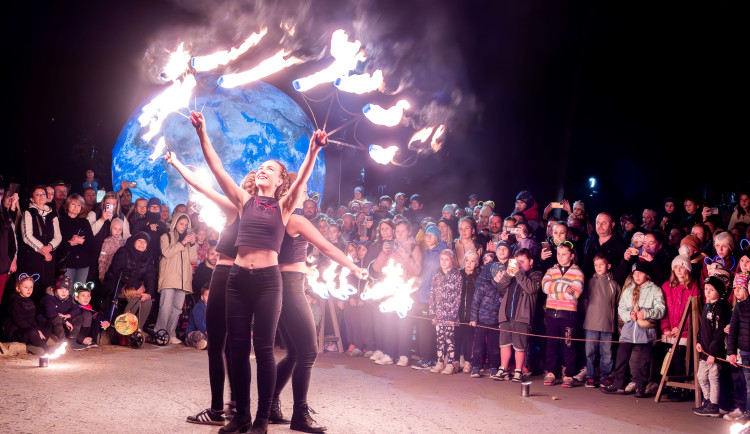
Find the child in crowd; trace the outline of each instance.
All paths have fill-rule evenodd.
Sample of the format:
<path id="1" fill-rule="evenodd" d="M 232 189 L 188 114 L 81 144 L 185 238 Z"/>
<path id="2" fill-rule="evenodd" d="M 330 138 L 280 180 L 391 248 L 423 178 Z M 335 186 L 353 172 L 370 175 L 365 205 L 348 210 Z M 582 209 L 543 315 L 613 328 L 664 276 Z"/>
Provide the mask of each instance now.
<path id="1" fill-rule="evenodd" d="M 201 293 L 200 300 L 196 303 L 191 312 L 188 321 L 187 327 L 185 331 L 186 338 L 185 343 L 187 346 L 202 350 L 207 347 L 206 320 L 206 305 L 209 295 L 209 286 L 207 282 L 201 289 Z"/>
<path id="2" fill-rule="evenodd" d="M 91 293 L 94 287 L 93 281 L 86 284 L 78 282 L 74 286 L 74 298 L 82 312 L 82 322 L 81 329 L 78 335 L 77 342 L 87 348 L 96 347 L 100 331 L 108 328 L 110 324 L 101 313 L 94 310 L 90 304 L 92 297 Z"/>
<path id="3" fill-rule="evenodd" d="M 110 227 L 110 236 L 104 240 L 98 260 L 99 280 L 103 281 L 107 271 L 111 264 L 113 258 L 116 251 L 125 244 L 125 240 L 123 237 L 123 221 L 119 218 L 113 218 Z"/>
<path id="4" fill-rule="evenodd" d="M 463 261 L 464 266 L 459 270 L 462 277 L 462 286 L 460 298 L 459 315 L 459 321 L 463 323 L 471 323 L 471 314 L 476 286 L 480 270 L 479 265 L 479 254 L 474 250 L 470 250 L 465 253 Z M 470 373 L 472 369 L 471 362 L 474 337 L 476 325 L 468 325 L 462 324 L 456 327 L 457 348 L 460 359 L 459 366 L 465 373 Z"/>
<path id="5" fill-rule="evenodd" d="M 457 366 L 454 366 L 455 356 L 455 325 L 458 320 L 459 307 L 461 291 L 461 275 L 457 269 L 457 262 L 451 250 L 443 249 L 439 256 L 440 267 L 433 277 L 430 291 L 429 312 L 432 322 L 436 329 L 438 363 L 429 370 L 434 373 L 451 374 L 457 371 Z"/>
<path id="6" fill-rule="evenodd" d="M 575 251 L 571 242 L 566 241 L 557 246 L 557 264 L 547 270 L 542 280 L 542 290 L 547 295 L 545 313 L 545 322 L 547 334 L 554 337 L 573 338 L 576 332 L 578 300 L 583 291 L 584 274 L 582 270 L 574 263 L 575 257 Z M 556 373 L 561 372 L 562 382 L 563 387 L 575 387 L 582 379 L 573 377 L 576 367 L 576 350 L 574 341 L 567 339 L 563 340 L 551 339 L 547 341 L 546 354 L 546 373 L 543 384 L 550 386 L 556 384 Z M 560 346 L 562 347 L 563 370 L 558 361 L 560 354 Z"/>
<path id="7" fill-rule="evenodd" d="M 646 262 L 636 262 L 632 277 L 633 282 L 625 287 L 618 305 L 618 313 L 624 324 L 620 335 L 613 381 L 611 385 L 599 389 L 604 393 L 624 395 L 628 393 L 624 388 L 625 375 L 629 366 L 633 380 L 637 397 L 646 397 L 645 387 L 647 383 L 651 358 L 652 343 L 656 338 L 656 324 L 664 315 L 665 307 L 662 290 L 650 280 L 652 272 L 650 264 Z"/>
<path id="8" fill-rule="evenodd" d="M 496 287 L 496 279 L 500 280 L 506 269 L 506 264 L 499 262 L 491 262 L 483 268 L 476 281 L 473 301 L 469 318 L 471 327 L 476 327 L 474 334 L 471 363 L 472 368 L 470 374 L 471 378 L 479 378 L 483 361 L 487 357 L 490 367 L 490 377 L 496 377 L 500 363 L 499 338 L 499 331 L 495 330 L 498 326 L 498 315 L 502 297 Z"/>
<path id="9" fill-rule="evenodd" d="M 15 285 L 16 293 L 11 295 L 9 306 L 9 321 L 6 325 L 4 332 L 10 339 L 27 344 L 26 350 L 36 355 L 42 355 L 48 352 L 48 348 L 46 344 L 47 337 L 38 323 L 36 319 L 36 307 L 31 297 L 33 291 L 34 283 L 38 278 L 38 275 L 30 276 L 26 273 L 22 273 Z"/>
<path id="10" fill-rule="evenodd" d="M 589 279 L 584 304 L 585 317 L 583 327 L 585 331 L 586 377 L 585 387 L 597 387 L 598 379 L 595 364 L 597 353 L 599 357 L 599 372 L 602 383 L 610 385 L 612 381 L 610 375 L 613 369 L 612 350 L 612 342 L 615 330 L 617 303 L 621 289 L 620 285 L 614 280 L 611 271 L 611 265 L 604 253 L 600 252 L 594 258 L 594 264 L 595 274 Z M 605 342 L 595 342 L 600 340 Z"/>
<path id="11" fill-rule="evenodd" d="M 728 420 L 740 423 L 746 423 L 750 417 L 750 373 L 750 369 L 737 366 L 740 364 L 750 366 L 750 301 L 748 295 L 747 275 L 750 271 L 750 250 L 744 250 L 738 262 L 739 271 L 735 277 L 735 284 L 733 292 L 735 303 L 727 333 L 727 360 L 735 367 L 739 368 L 744 377 L 746 398 L 744 411 L 739 407 L 723 417 Z M 735 396 L 734 402 L 742 402 L 741 398 Z M 740 277 L 744 275 L 744 286 Z"/>
<path id="12" fill-rule="evenodd" d="M 645 241 L 645 234 L 642 232 L 635 232 L 632 237 L 630 247 L 632 247 L 638 250 L 638 256 L 641 256 L 643 253 L 643 245 Z"/>
<path id="13" fill-rule="evenodd" d="M 69 335 L 71 349 L 80 350 L 87 348 L 87 346 L 77 343 L 77 338 L 80 332 L 83 319 L 80 314 L 84 313 L 70 297 L 71 279 L 67 276 L 63 275 L 57 279 L 53 292 L 44 296 L 41 302 L 41 313 L 38 318 L 41 325 L 47 329 L 51 336 L 55 336 L 59 342 L 63 342 L 66 338 L 66 328 Z"/>
<path id="14" fill-rule="evenodd" d="M 692 409 L 695 414 L 701 416 L 720 417 L 719 405 L 719 373 L 720 367 L 716 358 L 724 358 L 726 350 L 724 344 L 725 333 L 724 328 L 730 321 L 730 306 L 724 297 L 725 286 L 722 280 L 717 277 L 713 276 L 706 279 L 704 283 L 704 290 L 706 301 L 700 320 L 700 328 L 696 350 L 699 354 L 700 359 L 697 378 L 704 396 L 703 406 Z"/>

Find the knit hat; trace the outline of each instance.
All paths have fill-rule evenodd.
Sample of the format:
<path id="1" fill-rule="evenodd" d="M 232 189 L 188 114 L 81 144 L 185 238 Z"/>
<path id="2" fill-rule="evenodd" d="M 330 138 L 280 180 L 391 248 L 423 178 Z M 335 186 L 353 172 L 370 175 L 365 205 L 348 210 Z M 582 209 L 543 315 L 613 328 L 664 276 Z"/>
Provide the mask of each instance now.
<path id="1" fill-rule="evenodd" d="M 696 236 L 692 235 L 688 235 L 682 239 L 680 243 L 680 246 L 687 246 L 698 252 L 701 250 L 700 245 L 700 241 Z"/>
<path id="2" fill-rule="evenodd" d="M 153 205 L 157 205 L 161 208 L 162 205 L 161 200 L 155 197 L 151 197 L 148 201 L 148 207 L 150 207 Z"/>
<path id="3" fill-rule="evenodd" d="M 408 202 L 416 201 L 421 204 L 424 204 L 423 199 L 422 201 L 421 195 L 417 194 L 413 194 L 410 198 L 410 201 Z"/>
<path id="4" fill-rule="evenodd" d="M 732 252 L 735 248 L 735 243 L 731 233 L 727 232 L 720 232 L 714 236 L 714 247 L 721 244 L 727 244 Z"/>
<path id="5" fill-rule="evenodd" d="M 512 252 L 511 244 L 506 240 L 499 240 L 496 245 L 496 249 L 502 247 L 503 247 L 507 248 L 509 252 Z"/>
<path id="6" fill-rule="evenodd" d="M 651 279 L 652 277 L 652 268 L 650 264 L 650 263 L 643 261 L 639 261 L 634 265 L 633 270 L 634 271 L 639 271 L 645 274 Z"/>
<path id="7" fill-rule="evenodd" d="M 672 197 L 671 196 L 664 199 L 664 204 L 670 203 L 677 204 L 676 200 Z"/>
<path id="8" fill-rule="evenodd" d="M 718 292 L 720 297 L 724 297 L 723 296 L 726 290 L 726 286 L 722 279 L 716 276 L 712 276 L 705 279 L 704 284 L 706 285 L 710 285 Z"/>
<path id="9" fill-rule="evenodd" d="M 633 215 L 625 215 L 622 220 L 632 223 L 633 225 L 637 225 L 637 220 L 635 216 Z"/>
<path id="10" fill-rule="evenodd" d="M 148 243 L 150 243 L 151 239 L 151 238 L 147 233 L 143 231 L 140 231 L 133 235 L 133 238 L 134 242 L 140 239 L 144 240 Z"/>
<path id="11" fill-rule="evenodd" d="M 671 267 L 673 269 L 677 266 L 682 266 L 686 268 L 687 270 L 691 270 L 691 266 L 689 257 L 685 255 L 680 254 L 673 259 Z"/>
<path id="12" fill-rule="evenodd" d="M 449 211 L 452 216 L 455 212 L 455 208 L 454 206 L 450 204 L 447 204 L 443 207 L 442 212 Z"/>
<path id="13" fill-rule="evenodd" d="M 436 225 L 430 225 L 426 228 L 425 233 L 425 235 L 430 234 L 435 235 L 439 240 L 441 236 L 441 233 L 439 229 Z"/>
<path id="14" fill-rule="evenodd" d="M 469 194 L 469 199 L 471 199 L 478 200 L 479 198 L 478 194 L 471 194 L 470 196 Z"/>
<path id="15" fill-rule="evenodd" d="M 55 289 L 65 288 L 69 290 L 70 290 L 72 285 L 72 281 L 71 278 L 65 275 L 62 275 L 56 280 L 55 285 Z"/>
<path id="16" fill-rule="evenodd" d="M 517 194 L 516 199 L 517 200 L 519 200 L 523 202 L 527 205 L 527 209 L 534 205 L 535 201 L 534 198 L 531 193 L 525 190 L 522 191 Z"/>
<path id="17" fill-rule="evenodd" d="M 634 233 L 631 239 L 631 243 L 635 242 L 636 240 L 640 239 L 641 243 L 645 241 L 645 234 L 642 232 L 639 231 Z"/>

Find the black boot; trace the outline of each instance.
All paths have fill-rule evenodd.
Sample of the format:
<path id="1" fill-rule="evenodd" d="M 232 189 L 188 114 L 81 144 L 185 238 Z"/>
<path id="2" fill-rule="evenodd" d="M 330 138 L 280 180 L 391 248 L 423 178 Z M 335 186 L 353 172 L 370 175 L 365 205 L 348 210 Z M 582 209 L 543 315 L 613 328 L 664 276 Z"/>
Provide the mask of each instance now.
<path id="1" fill-rule="evenodd" d="M 252 425 L 252 427 L 248 432 L 248 433 L 253 434 L 266 434 L 267 432 L 268 426 L 268 422 L 270 422 L 266 419 L 257 419 L 256 417 L 256 419 Z"/>
<path id="2" fill-rule="evenodd" d="M 284 416 L 280 408 L 280 402 L 277 400 L 272 401 L 272 402 L 269 420 L 269 423 L 274 424 L 289 424 L 290 420 L 284 418 Z"/>
<path id="3" fill-rule="evenodd" d="M 249 431 L 253 425 L 251 415 L 247 414 L 248 415 L 238 415 L 232 418 L 230 422 L 219 429 L 219 433 L 245 433 Z"/>
<path id="4" fill-rule="evenodd" d="M 319 426 L 315 420 L 310 415 L 311 409 L 306 404 L 299 406 L 294 406 L 293 411 L 290 428 L 292 430 L 300 431 L 310 433 L 318 433 L 326 431 L 326 427 Z"/>

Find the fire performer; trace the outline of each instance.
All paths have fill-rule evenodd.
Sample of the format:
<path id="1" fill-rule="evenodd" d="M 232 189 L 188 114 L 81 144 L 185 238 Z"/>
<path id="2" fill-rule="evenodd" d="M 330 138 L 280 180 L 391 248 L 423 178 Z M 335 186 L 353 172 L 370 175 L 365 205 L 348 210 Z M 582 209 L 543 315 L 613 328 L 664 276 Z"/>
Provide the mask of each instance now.
<path id="1" fill-rule="evenodd" d="M 276 378 L 276 364 L 273 352 L 274 339 L 281 308 L 282 284 L 278 263 L 278 257 L 285 228 L 311 174 L 317 154 L 327 143 L 326 133 L 319 130 L 314 132 L 298 178 L 289 187 L 286 169 L 280 162 L 270 160 L 262 163 L 258 170 L 250 172 L 239 187 L 225 170 L 209 139 L 203 114 L 192 111 L 191 118 L 208 165 L 225 194 L 238 210 L 240 220 L 236 242 L 238 253 L 227 280 L 227 331 L 231 356 L 230 384 L 236 396 L 237 414 L 230 423 L 221 428 L 221 432 L 245 432 L 252 426 L 250 432 L 266 433 Z M 258 369 L 258 408 L 254 424 L 249 413 L 250 365 L 249 361 L 251 326 L 254 320 L 252 336 Z"/>

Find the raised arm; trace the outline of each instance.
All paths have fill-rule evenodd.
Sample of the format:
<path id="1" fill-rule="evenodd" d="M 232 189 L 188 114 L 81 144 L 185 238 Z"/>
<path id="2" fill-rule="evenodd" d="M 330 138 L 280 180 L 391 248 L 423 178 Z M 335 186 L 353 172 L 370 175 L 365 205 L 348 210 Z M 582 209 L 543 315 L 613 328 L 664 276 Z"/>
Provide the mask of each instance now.
<path id="1" fill-rule="evenodd" d="M 366 272 L 361 269 L 348 258 L 345 253 L 340 250 L 323 237 L 321 233 L 304 217 L 297 215 L 291 215 L 287 227 L 287 231 L 289 235 L 294 237 L 300 235 L 302 236 L 323 254 L 339 264 L 348 268 L 360 279 L 366 278 Z"/>
<path id="2" fill-rule="evenodd" d="M 200 193 L 204 195 L 216 204 L 227 217 L 228 222 L 233 219 L 229 217 L 237 214 L 237 208 L 227 197 L 222 195 L 212 188 L 203 185 L 195 174 L 183 164 L 179 160 L 174 152 L 167 151 L 165 158 L 168 164 L 174 166 L 186 182 L 192 187 Z"/>
<path id="3" fill-rule="evenodd" d="M 282 217 L 285 220 L 289 218 L 304 191 L 308 180 L 311 175 L 314 168 L 316 158 L 321 149 L 327 145 L 327 137 L 325 132 L 318 130 L 313 133 L 307 153 L 298 173 L 296 180 L 291 185 L 287 195 L 281 199 Z"/>
<path id="4" fill-rule="evenodd" d="M 230 201 L 238 209 L 242 209 L 245 202 L 249 199 L 250 195 L 239 186 L 225 170 L 219 157 L 212 145 L 208 136 L 206 129 L 205 119 L 203 115 L 191 110 L 191 121 L 197 133 L 205 159 L 210 169 L 214 175 L 222 190 Z"/>

